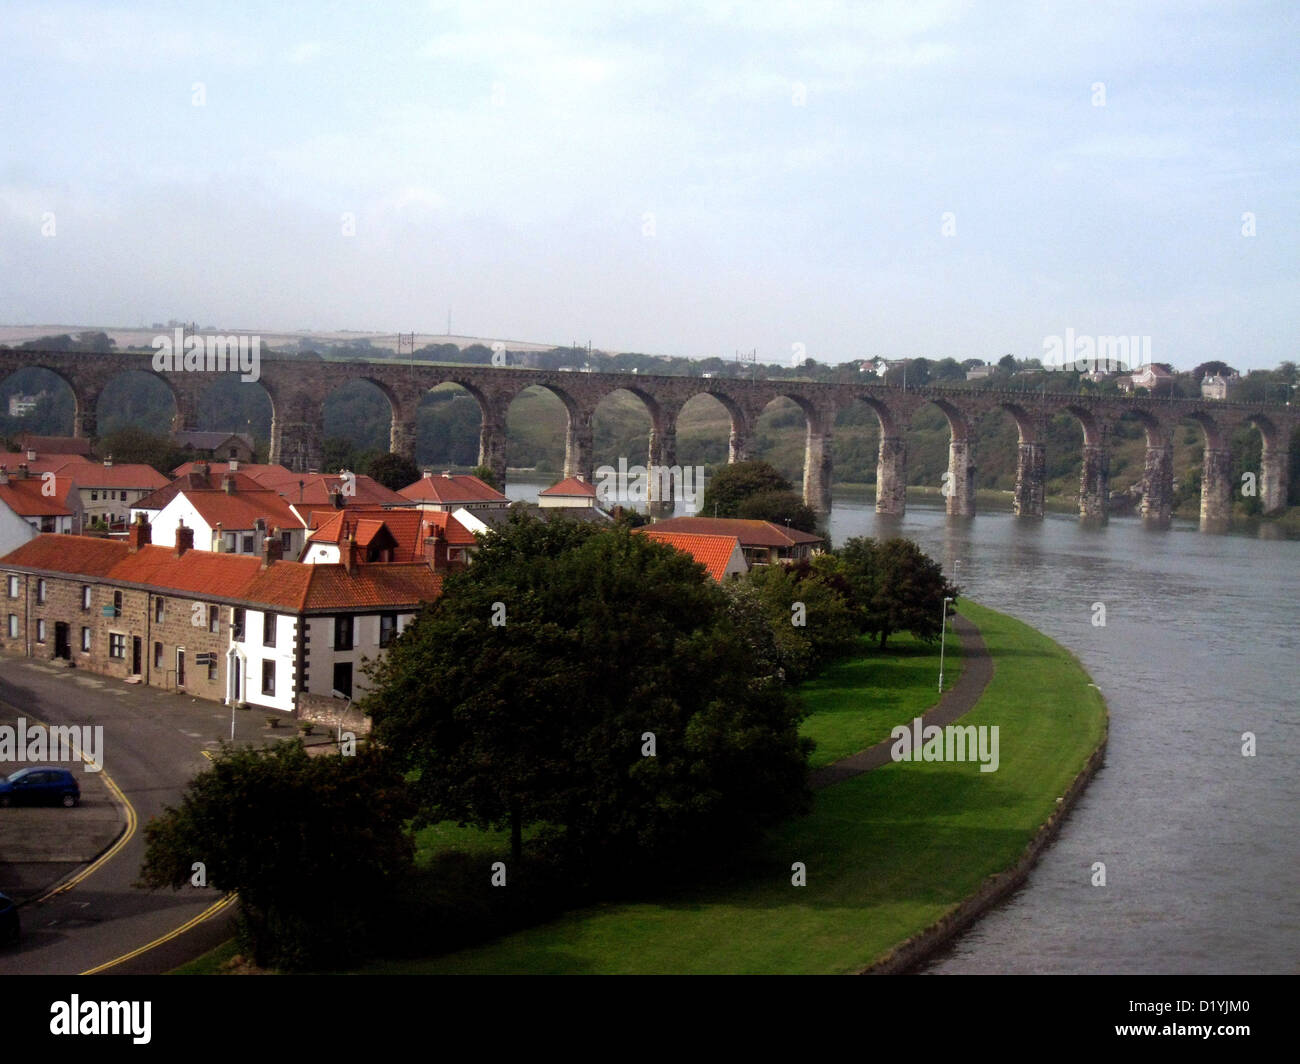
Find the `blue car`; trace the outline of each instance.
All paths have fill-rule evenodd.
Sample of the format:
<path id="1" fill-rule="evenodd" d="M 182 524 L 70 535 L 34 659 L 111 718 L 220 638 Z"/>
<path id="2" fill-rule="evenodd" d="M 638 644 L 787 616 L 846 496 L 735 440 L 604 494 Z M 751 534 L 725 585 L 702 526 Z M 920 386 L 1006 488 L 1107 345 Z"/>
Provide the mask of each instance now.
<path id="1" fill-rule="evenodd" d="M 72 807 L 79 804 L 80 796 L 79 786 L 72 772 L 62 768 L 43 766 L 20 769 L 0 781 L 0 807 L 15 805 L 38 805 L 51 804 Z"/>
<path id="2" fill-rule="evenodd" d="M 16 906 L 7 895 L 0 893 L 0 944 L 18 941 L 20 934 L 20 925 Z"/>

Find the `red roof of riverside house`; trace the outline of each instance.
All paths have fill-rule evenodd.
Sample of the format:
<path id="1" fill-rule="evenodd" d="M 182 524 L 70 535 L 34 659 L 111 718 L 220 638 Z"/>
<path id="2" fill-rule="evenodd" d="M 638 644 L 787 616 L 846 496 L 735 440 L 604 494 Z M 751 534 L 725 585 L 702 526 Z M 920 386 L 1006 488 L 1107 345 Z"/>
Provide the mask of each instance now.
<path id="1" fill-rule="evenodd" d="M 284 475 L 271 473 L 259 474 L 255 477 L 263 487 L 279 492 L 286 500 L 300 508 L 327 508 L 333 506 L 333 494 L 341 493 L 344 507 L 373 506 L 410 506 L 412 501 L 385 487 L 367 475 L 353 474 L 346 477 L 342 474 L 305 474 L 286 471 Z"/>
<path id="2" fill-rule="evenodd" d="M 50 453 L 42 454 L 38 452 L 36 459 L 29 459 L 25 450 L 24 452 L 0 452 L 0 465 L 6 466 L 11 475 L 16 473 L 20 465 L 26 464 L 32 473 L 58 472 L 88 464 L 95 464 L 81 455 Z"/>
<path id="3" fill-rule="evenodd" d="M 20 450 L 34 450 L 41 453 L 90 456 L 91 452 L 90 440 L 83 437 L 43 436 L 25 433 L 16 438 Z"/>
<path id="4" fill-rule="evenodd" d="M 309 520 L 314 530 L 308 535 L 308 543 L 330 543 L 341 545 L 348 531 L 352 532 L 359 546 L 368 547 L 375 541 L 382 527 L 395 543 L 391 563 L 419 561 L 424 560 L 424 542 L 434 526 L 441 529 L 450 547 L 474 547 L 476 542 L 472 534 L 450 514 L 421 511 L 416 509 L 396 510 L 357 507 L 342 510 L 312 511 Z"/>
<path id="5" fill-rule="evenodd" d="M 728 536 L 667 532 L 663 532 L 651 527 L 643 527 L 632 530 L 638 534 L 643 534 L 657 541 L 662 542 L 691 555 L 694 559 L 704 565 L 715 582 L 721 582 L 725 575 L 727 566 L 735 551 L 739 549 L 739 541 L 735 535 Z"/>
<path id="6" fill-rule="evenodd" d="M 277 526 L 283 531 L 304 527 L 303 523 L 283 498 L 275 492 L 260 488 L 249 491 L 239 491 L 237 485 L 234 493 L 210 489 L 188 490 L 184 492 L 185 497 L 211 529 L 220 523 L 226 532 L 253 529 L 258 518 L 264 519 L 268 530 Z"/>
<path id="7" fill-rule="evenodd" d="M 0 559 L 0 567 L 85 576 L 201 597 L 231 600 L 293 612 L 335 612 L 382 608 L 414 608 L 439 596 L 443 577 L 422 563 L 358 565 L 350 575 L 343 564 L 309 565 L 282 560 L 264 568 L 261 558 L 188 550 L 178 557 L 174 548 L 148 544 L 133 552 L 126 541 L 44 533 Z"/>
<path id="8" fill-rule="evenodd" d="M 260 464 L 236 462 L 236 473 L 247 475 L 259 481 L 264 474 L 273 476 L 288 475 L 292 472 L 280 464 Z M 229 471 L 230 462 L 208 461 L 201 458 L 183 463 L 172 470 L 173 476 L 181 476 L 197 471 L 196 467 L 207 466 L 211 475 L 220 477 Z"/>
<path id="9" fill-rule="evenodd" d="M 419 480 L 399 490 L 398 494 L 411 501 L 429 502 L 445 505 L 470 505 L 488 503 L 509 503 L 506 496 L 475 476 L 445 472 L 441 474 L 427 473 Z"/>
<path id="10" fill-rule="evenodd" d="M 596 490 L 593 485 L 575 477 L 568 477 L 552 486 L 539 492 L 539 496 L 558 497 L 571 497 L 596 498 Z"/>
<path id="11" fill-rule="evenodd" d="M 61 471 L 73 477 L 78 487 L 89 490 L 106 488 L 115 489 L 146 489 L 151 491 L 169 484 L 168 479 L 152 467 L 144 464 L 114 464 L 89 462 L 74 466 L 64 467 Z"/>
<path id="12" fill-rule="evenodd" d="M 651 527 L 654 531 L 730 536 L 736 537 L 743 547 L 786 548 L 801 544 L 824 544 L 824 538 L 770 522 L 759 520 L 694 517 L 675 517 L 656 521 Z"/>
<path id="13" fill-rule="evenodd" d="M 205 475 L 195 471 L 177 477 L 167 484 L 132 504 L 134 509 L 151 510 L 160 510 L 178 494 L 198 490 L 222 490 L 222 477 L 216 474 Z M 244 492 L 264 490 L 257 481 L 242 473 L 235 473 L 234 478 L 235 490 Z"/>
<path id="14" fill-rule="evenodd" d="M 67 507 L 66 500 L 73 487 L 73 483 L 68 477 L 56 474 L 53 478 L 54 489 L 52 494 L 47 494 L 45 489 L 47 482 L 43 476 L 33 476 L 23 479 L 10 473 L 8 483 L 0 486 L 0 496 L 20 517 L 70 516 L 74 511 Z"/>

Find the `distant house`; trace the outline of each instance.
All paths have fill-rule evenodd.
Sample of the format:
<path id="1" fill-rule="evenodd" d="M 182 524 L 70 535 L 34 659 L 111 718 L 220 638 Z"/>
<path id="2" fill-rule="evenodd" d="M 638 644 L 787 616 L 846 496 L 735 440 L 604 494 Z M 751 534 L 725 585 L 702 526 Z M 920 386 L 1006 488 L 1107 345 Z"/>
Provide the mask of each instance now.
<path id="1" fill-rule="evenodd" d="M 641 534 L 691 555 L 698 562 L 704 565 L 710 576 L 718 583 L 738 577 L 748 571 L 749 567 L 739 541 L 735 535 L 718 535 L 664 531 L 651 526 L 634 529 L 633 534 Z"/>
<path id="2" fill-rule="evenodd" d="M 140 499 L 168 483 L 167 478 L 150 466 L 136 463 L 114 464 L 110 455 L 101 464 L 88 462 L 62 468 L 71 477 L 79 491 L 84 520 L 88 524 L 99 518 L 109 525 L 116 523 L 124 525 L 129 519 L 131 506 Z"/>
<path id="3" fill-rule="evenodd" d="M 37 532 L 79 533 L 82 529 L 82 513 L 79 494 L 71 479 L 56 474 L 49 477 L 34 475 L 25 465 L 11 473 L 6 466 L 0 464 L 0 501 L 8 511 L 22 519 L 31 528 Z"/>
<path id="4" fill-rule="evenodd" d="M 1170 371 L 1157 364 L 1149 364 L 1127 376 L 1121 376 L 1117 382 L 1119 390 L 1126 393 L 1131 393 L 1142 387 L 1153 395 L 1171 393 L 1175 377 Z"/>
<path id="5" fill-rule="evenodd" d="M 821 551 L 826 541 L 821 537 L 767 521 L 757 520 L 693 517 L 672 517 L 655 522 L 648 529 L 660 533 L 695 534 L 737 538 L 748 566 L 802 561 Z"/>
<path id="6" fill-rule="evenodd" d="M 477 543 L 472 533 L 451 514 L 443 512 L 358 507 L 313 514 L 314 526 L 309 532 L 300 560 L 310 564 L 333 564 L 343 560 L 350 548 L 357 550 L 357 561 L 367 563 L 405 563 L 425 561 L 439 569 L 465 564 Z"/>
<path id="7" fill-rule="evenodd" d="M 453 512 L 462 506 L 474 509 L 506 509 L 510 504 L 509 498 L 479 478 L 471 475 L 453 474 L 446 470 L 439 475 L 426 471 L 421 479 L 399 490 L 398 494 L 425 510 L 444 512 Z"/>
<path id="8" fill-rule="evenodd" d="M 279 494 L 240 474 L 227 472 L 220 479 L 220 486 L 208 486 L 208 480 L 193 475 L 176 491 L 169 484 L 163 491 L 141 500 L 146 506 L 137 508 L 132 520 L 138 520 L 141 513 L 151 520 L 152 541 L 161 546 L 173 546 L 184 529 L 191 536 L 191 545 L 198 550 L 260 557 L 267 537 L 276 539 L 281 557 L 296 558 L 303 548 L 306 537 L 306 519 Z M 159 502 L 163 503 L 160 509 L 152 510 Z"/>
<path id="9" fill-rule="evenodd" d="M 43 391 L 35 395 L 11 395 L 8 402 L 8 412 L 10 417 L 23 417 L 35 411 L 41 399 L 49 394 Z"/>
<path id="10" fill-rule="evenodd" d="M 1225 375 L 1208 375 L 1201 380 L 1201 394 L 1203 399 L 1225 401 L 1230 399 L 1240 383 L 1240 377 L 1236 374 L 1229 374 Z"/>
<path id="11" fill-rule="evenodd" d="M 0 490 L 0 556 L 22 545 L 39 534 L 39 527 L 35 524 L 15 511 L 10 504 L 7 492 Z"/>
<path id="12" fill-rule="evenodd" d="M 92 455 L 90 440 L 81 437 L 47 436 L 24 433 L 18 437 L 16 441 L 21 451 L 35 451 L 43 455 L 78 455 L 88 458 Z"/>
<path id="13" fill-rule="evenodd" d="M 996 371 L 997 367 L 987 363 L 983 365 L 973 367 L 967 370 L 966 377 L 967 380 L 973 380 L 984 379 L 992 376 Z"/>
<path id="14" fill-rule="evenodd" d="M 538 503 L 543 508 L 565 507 L 572 508 L 597 507 L 597 493 L 594 485 L 588 483 L 582 473 L 565 479 L 538 493 Z"/>
<path id="15" fill-rule="evenodd" d="M 367 475 L 341 471 L 337 474 L 313 473 L 297 473 L 286 470 L 281 474 L 269 471 L 252 474 L 263 487 L 277 492 L 304 514 L 309 510 L 363 506 L 410 507 L 414 505 L 411 500 L 389 489 Z"/>
<path id="16" fill-rule="evenodd" d="M 248 434 L 205 431 L 178 431 L 172 433 L 171 438 L 178 447 L 194 451 L 198 456 L 211 459 L 247 463 L 252 461 L 254 444 L 252 438 Z"/>

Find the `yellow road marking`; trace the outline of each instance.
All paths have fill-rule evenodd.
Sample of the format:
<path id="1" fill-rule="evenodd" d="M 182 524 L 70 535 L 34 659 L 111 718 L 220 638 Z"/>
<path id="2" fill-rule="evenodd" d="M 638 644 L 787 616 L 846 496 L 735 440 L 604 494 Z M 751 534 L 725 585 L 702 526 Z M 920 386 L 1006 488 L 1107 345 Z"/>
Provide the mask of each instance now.
<path id="1" fill-rule="evenodd" d="M 205 758 L 210 760 L 214 760 L 214 755 L 208 750 L 204 749 L 201 752 Z"/>
<path id="2" fill-rule="evenodd" d="M 195 926 L 227 908 L 237 900 L 237 895 L 231 892 L 184 924 L 147 944 L 105 963 L 81 973 L 83 975 L 93 975 L 125 962 L 183 934 Z"/>

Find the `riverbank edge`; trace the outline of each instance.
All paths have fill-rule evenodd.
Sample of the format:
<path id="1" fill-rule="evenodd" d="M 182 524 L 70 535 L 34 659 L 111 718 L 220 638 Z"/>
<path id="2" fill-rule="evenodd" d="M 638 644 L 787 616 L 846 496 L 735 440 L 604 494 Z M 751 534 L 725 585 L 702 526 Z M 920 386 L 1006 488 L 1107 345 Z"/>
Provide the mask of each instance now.
<path id="1" fill-rule="evenodd" d="M 1020 856 L 1011 867 L 989 876 L 976 891 L 933 924 L 905 940 L 880 959 L 855 973 L 859 975 L 900 975 L 913 973 L 958 935 L 965 931 L 1022 885 L 1046 848 L 1055 839 L 1067 817 L 1104 761 L 1109 739 L 1110 711 L 1105 696 L 1101 695 L 1104 713 L 1100 739 L 1052 813 L 1040 826 Z M 1065 652 L 1091 681 L 1091 677 L 1073 652 L 1034 627 L 1033 630 Z"/>

